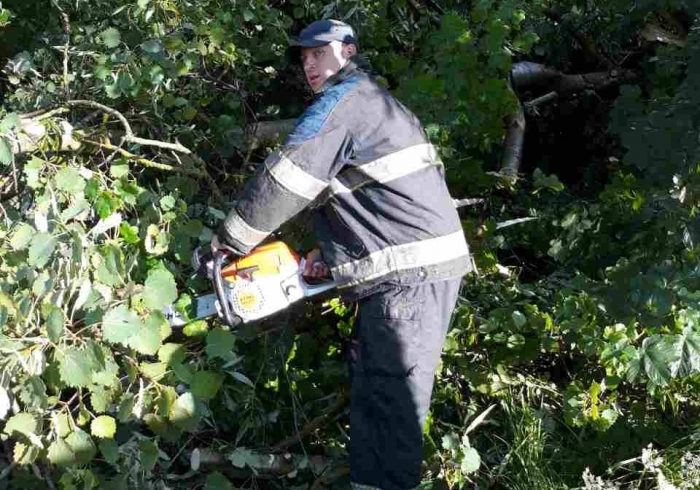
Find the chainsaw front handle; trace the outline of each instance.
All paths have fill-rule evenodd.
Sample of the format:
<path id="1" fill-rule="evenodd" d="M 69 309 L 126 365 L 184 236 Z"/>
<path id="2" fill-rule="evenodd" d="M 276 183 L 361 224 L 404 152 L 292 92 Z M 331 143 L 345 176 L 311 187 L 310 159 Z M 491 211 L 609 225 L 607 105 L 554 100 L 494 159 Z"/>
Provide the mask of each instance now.
<path id="1" fill-rule="evenodd" d="M 223 276 L 222 275 L 222 269 L 224 260 L 231 252 L 219 249 L 215 251 L 213 255 L 213 273 L 212 280 L 217 297 L 221 310 L 223 320 L 229 327 L 235 327 L 241 323 L 240 317 L 233 315 L 229 301 L 226 293 Z"/>

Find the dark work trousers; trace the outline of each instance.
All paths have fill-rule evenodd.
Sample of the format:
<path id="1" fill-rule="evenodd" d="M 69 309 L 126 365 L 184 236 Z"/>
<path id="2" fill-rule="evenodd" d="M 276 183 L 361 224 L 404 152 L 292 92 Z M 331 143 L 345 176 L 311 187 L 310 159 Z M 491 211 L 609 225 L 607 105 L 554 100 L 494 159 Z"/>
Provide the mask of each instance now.
<path id="1" fill-rule="evenodd" d="M 385 290 L 359 300 L 359 311 L 355 326 L 355 332 L 348 352 L 350 368 L 351 394 L 350 421 L 350 476 L 354 489 L 372 487 L 387 490 L 409 490 L 420 484 L 420 470 L 422 459 L 422 431 L 430 403 L 435 373 L 459 289 L 460 279 L 410 286 L 390 286 Z"/>

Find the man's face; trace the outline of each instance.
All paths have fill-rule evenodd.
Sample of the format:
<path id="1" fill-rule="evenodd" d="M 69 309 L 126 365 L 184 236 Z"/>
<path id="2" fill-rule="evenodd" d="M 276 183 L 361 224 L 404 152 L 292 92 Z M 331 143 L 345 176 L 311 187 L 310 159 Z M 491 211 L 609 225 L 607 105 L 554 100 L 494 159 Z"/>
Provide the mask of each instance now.
<path id="1" fill-rule="evenodd" d="M 301 59 L 307 82 L 313 91 L 313 92 L 318 93 L 327 79 L 336 73 L 346 64 L 347 60 L 354 52 L 354 46 L 342 43 L 338 41 L 333 41 L 326 45 L 313 48 L 302 48 Z"/>

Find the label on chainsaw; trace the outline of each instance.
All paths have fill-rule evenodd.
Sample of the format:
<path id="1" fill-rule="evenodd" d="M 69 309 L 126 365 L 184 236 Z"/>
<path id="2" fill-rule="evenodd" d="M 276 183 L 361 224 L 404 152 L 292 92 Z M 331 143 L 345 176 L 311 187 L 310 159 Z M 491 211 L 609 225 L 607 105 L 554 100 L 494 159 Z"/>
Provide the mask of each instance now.
<path id="1" fill-rule="evenodd" d="M 258 310 L 262 307 L 262 299 L 260 296 L 260 292 L 255 288 L 243 288 L 236 292 L 236 299 L 238 308 L 235 308 L 237 311 L 240 307 L 240 311 L 250 314 Z"/>

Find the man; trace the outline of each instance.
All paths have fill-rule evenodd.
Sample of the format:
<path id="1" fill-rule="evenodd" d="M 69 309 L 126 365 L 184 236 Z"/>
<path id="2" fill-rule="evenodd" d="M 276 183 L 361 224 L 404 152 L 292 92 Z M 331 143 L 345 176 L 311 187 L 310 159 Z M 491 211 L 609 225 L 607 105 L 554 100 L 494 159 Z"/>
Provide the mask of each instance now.
<path id="1" fill-rule="evenodd" d="M 225 247 L 244 255 L 286 221 L 313 202 L 316 207 L 315 231 L 320 250 L 309 255 L 308 275 L 317 276 L 329 270 L 345 299 L 359 301 L 355 338 L 350 353 L 351 397 L 350 420 L 350 459 L 352 488 L 409 489 L 419 485 L 422 454 L 422 429 L 430 403 L 434 376 L 462 276 L 471 270 L 471 259 L 458 216 L 444 181 L 444 170 L 436 150 L 429 142 L 417 118 L 356 65 L 357 42 L 353 29 L 345 23 L 329 20 L 316 21 L 302 31 L 296 44 L 308 84 L 317 98 L 303 114 L 279 151 L 269 156 L 258 174 L 248 183 L 211 245 L 215 249 Z"/>

